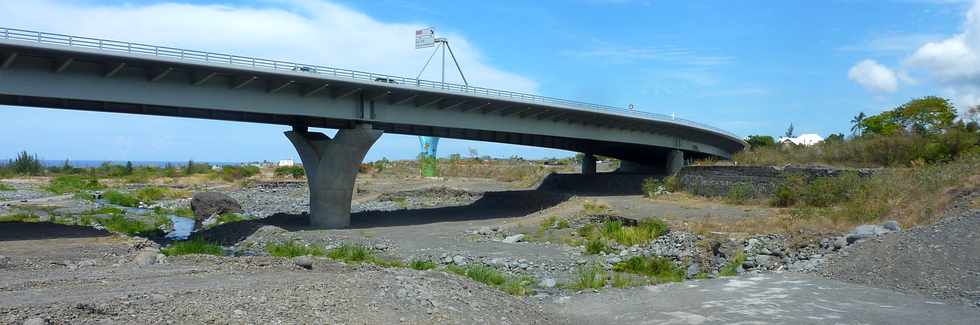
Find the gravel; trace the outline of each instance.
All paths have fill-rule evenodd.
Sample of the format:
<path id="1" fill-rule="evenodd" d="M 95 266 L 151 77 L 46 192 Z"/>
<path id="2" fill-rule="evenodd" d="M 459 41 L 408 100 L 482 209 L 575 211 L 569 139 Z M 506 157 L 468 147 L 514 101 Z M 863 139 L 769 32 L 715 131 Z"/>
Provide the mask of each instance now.
<path id="1" fill-rule="evenodd" d="M 857 243 L 841 253 L 828 258 L 828 262 L 821 273 L 830 278 L 877 287 L 922 294 L 943 300 L 973 305 L 980 299 L 980 220 L 980 210 L 976 204 L 980 198 L 980 191 L 975 190 L 961 195 L 941 220 L 936 223 L 882 236 Z"/>

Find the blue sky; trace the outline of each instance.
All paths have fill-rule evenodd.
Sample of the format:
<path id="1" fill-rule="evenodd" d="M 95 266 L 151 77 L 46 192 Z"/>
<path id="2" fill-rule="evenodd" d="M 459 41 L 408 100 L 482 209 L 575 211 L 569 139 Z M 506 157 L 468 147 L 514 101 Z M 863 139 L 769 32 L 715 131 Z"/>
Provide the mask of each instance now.
<path id="1" fill-rule="evenodd" d="M 291 60 L 409 76 L 415 75 L 429 53 L 412 49 L 412 29 L 433 25 L 439 36 L 449 37 L 472 84 L 618 106 L 634 104 L 641 110 L 670 114 L 720 127 L 744 136 L 752 134 L 780 135 L 791 122 L 798 132 L 826 134 L 850 130 L 848 120 L 859 112 L 876 113 L 918 96 L 938 95 L 953 99 L 961 108 L 980 103 L 979 68 L 975 67 L 980 22 L 968 18 L 976 4 L 968 1 L 641 1 L 617 0 L 519 1 L 416 1 L 398 0 L 351 1 L 289 0 L 238 1 L 0 1 L 0 24 L 11 27 Z M 77 112 L 0 106 L 0 158 L 26 149 L 48 159 L 172 160 L 243 161 L 297 157 L 279 126 L 200 120 Z M 562 151 L 489 143 L 443 139 L 439 154 L 466 153 L 469 146 L 493 156 L 519 155 L 534 158 L 572 154 Z M 369 153 L 367 160 L 412 158 L 419 151 L 416 138 L 386 134 Z"/>

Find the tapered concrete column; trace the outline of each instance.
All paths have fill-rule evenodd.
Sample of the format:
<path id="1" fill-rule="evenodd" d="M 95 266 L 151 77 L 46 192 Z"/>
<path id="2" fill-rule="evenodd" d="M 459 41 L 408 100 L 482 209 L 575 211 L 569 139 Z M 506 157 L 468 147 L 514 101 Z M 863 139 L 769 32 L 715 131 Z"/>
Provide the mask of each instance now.
<path id="1" fill-rule="evenodd" d="M 685 161 L 683 151 L 677 150 L 673 150 L 668 153 L 665 167 L 667 175 L 673 175 L 680 171 L 685 165 Z"/>
<path id="2" fill-rule="evenodd" d="M 350 213 L 353 190 L 359 164 L 375 141 L 382 135 L 382 131 L 372 129 L 371 124 L 359 124 L 355 128 L 339 130 L 333 140 L 323 133 L 306 131 L 305 127 L 300 127 L 284 133 L 298 151 L 307 176 L 310 192 L 310 223 L 314 226 L 330 228 L 345 228 L 350 226 Z"/>
<path id="3" fill-rule="evenodd" d="M 594 155 L 589 153 L 585 153 L 583 157 L 582 166 L 582 175 L 596 175 L 596 160 Z"/>

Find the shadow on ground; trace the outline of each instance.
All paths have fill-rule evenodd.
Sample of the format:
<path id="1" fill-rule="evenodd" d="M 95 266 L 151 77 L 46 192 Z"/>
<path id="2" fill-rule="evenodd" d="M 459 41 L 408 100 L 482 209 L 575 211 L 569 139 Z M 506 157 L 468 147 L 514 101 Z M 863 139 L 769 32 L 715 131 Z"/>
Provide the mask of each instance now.
<path id="1" fill-rule="evenodd" d="M 46 222 L 5 222 L 0 224 L 0 241 L 39 240 L 57 238 L 79 238 L 102 237 L 110 236 L 112 234 L 104 230 L 100 230 L 87 226 L 64 225 Z"/>

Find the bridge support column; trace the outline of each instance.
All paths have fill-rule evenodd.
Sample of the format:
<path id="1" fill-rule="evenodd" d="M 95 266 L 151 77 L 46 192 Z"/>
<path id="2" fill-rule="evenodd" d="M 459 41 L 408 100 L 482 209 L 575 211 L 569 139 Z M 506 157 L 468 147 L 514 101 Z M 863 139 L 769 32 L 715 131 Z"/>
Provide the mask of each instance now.
<path id="1" fill-rule="evenodd" d="M 596 175 L 596 160 L 594 155 L 590 153 L 585 153 L 583 157 L 582 164 L 582 175 Z"/>
<path id="2" fill-rule="evenodd" d="M 339 130 L 332 140 L 323 133 L 307 131 L 305 127 L 296 127 L 284 133 L 298 151 L 306 173 L 310 192 L 310 223 L 314 226 L 329 228 L 345 228 L 350 226 L 350 213 L 354 184 L 357 174 L 358 166 L 374 142 L 382 135 L 382 131 L 372 129 L 371 124 L 359 124 L 353 128 Z"/>
<path id="3" fill-rule="evenodd" d="M 665 171 L 667 175 L 673 175 L 680 171 L 685 165 L 685 161 L 683 151 L 677 150 L 671 150 L 667 155 L 667 160 L 665 166 Z"/>

